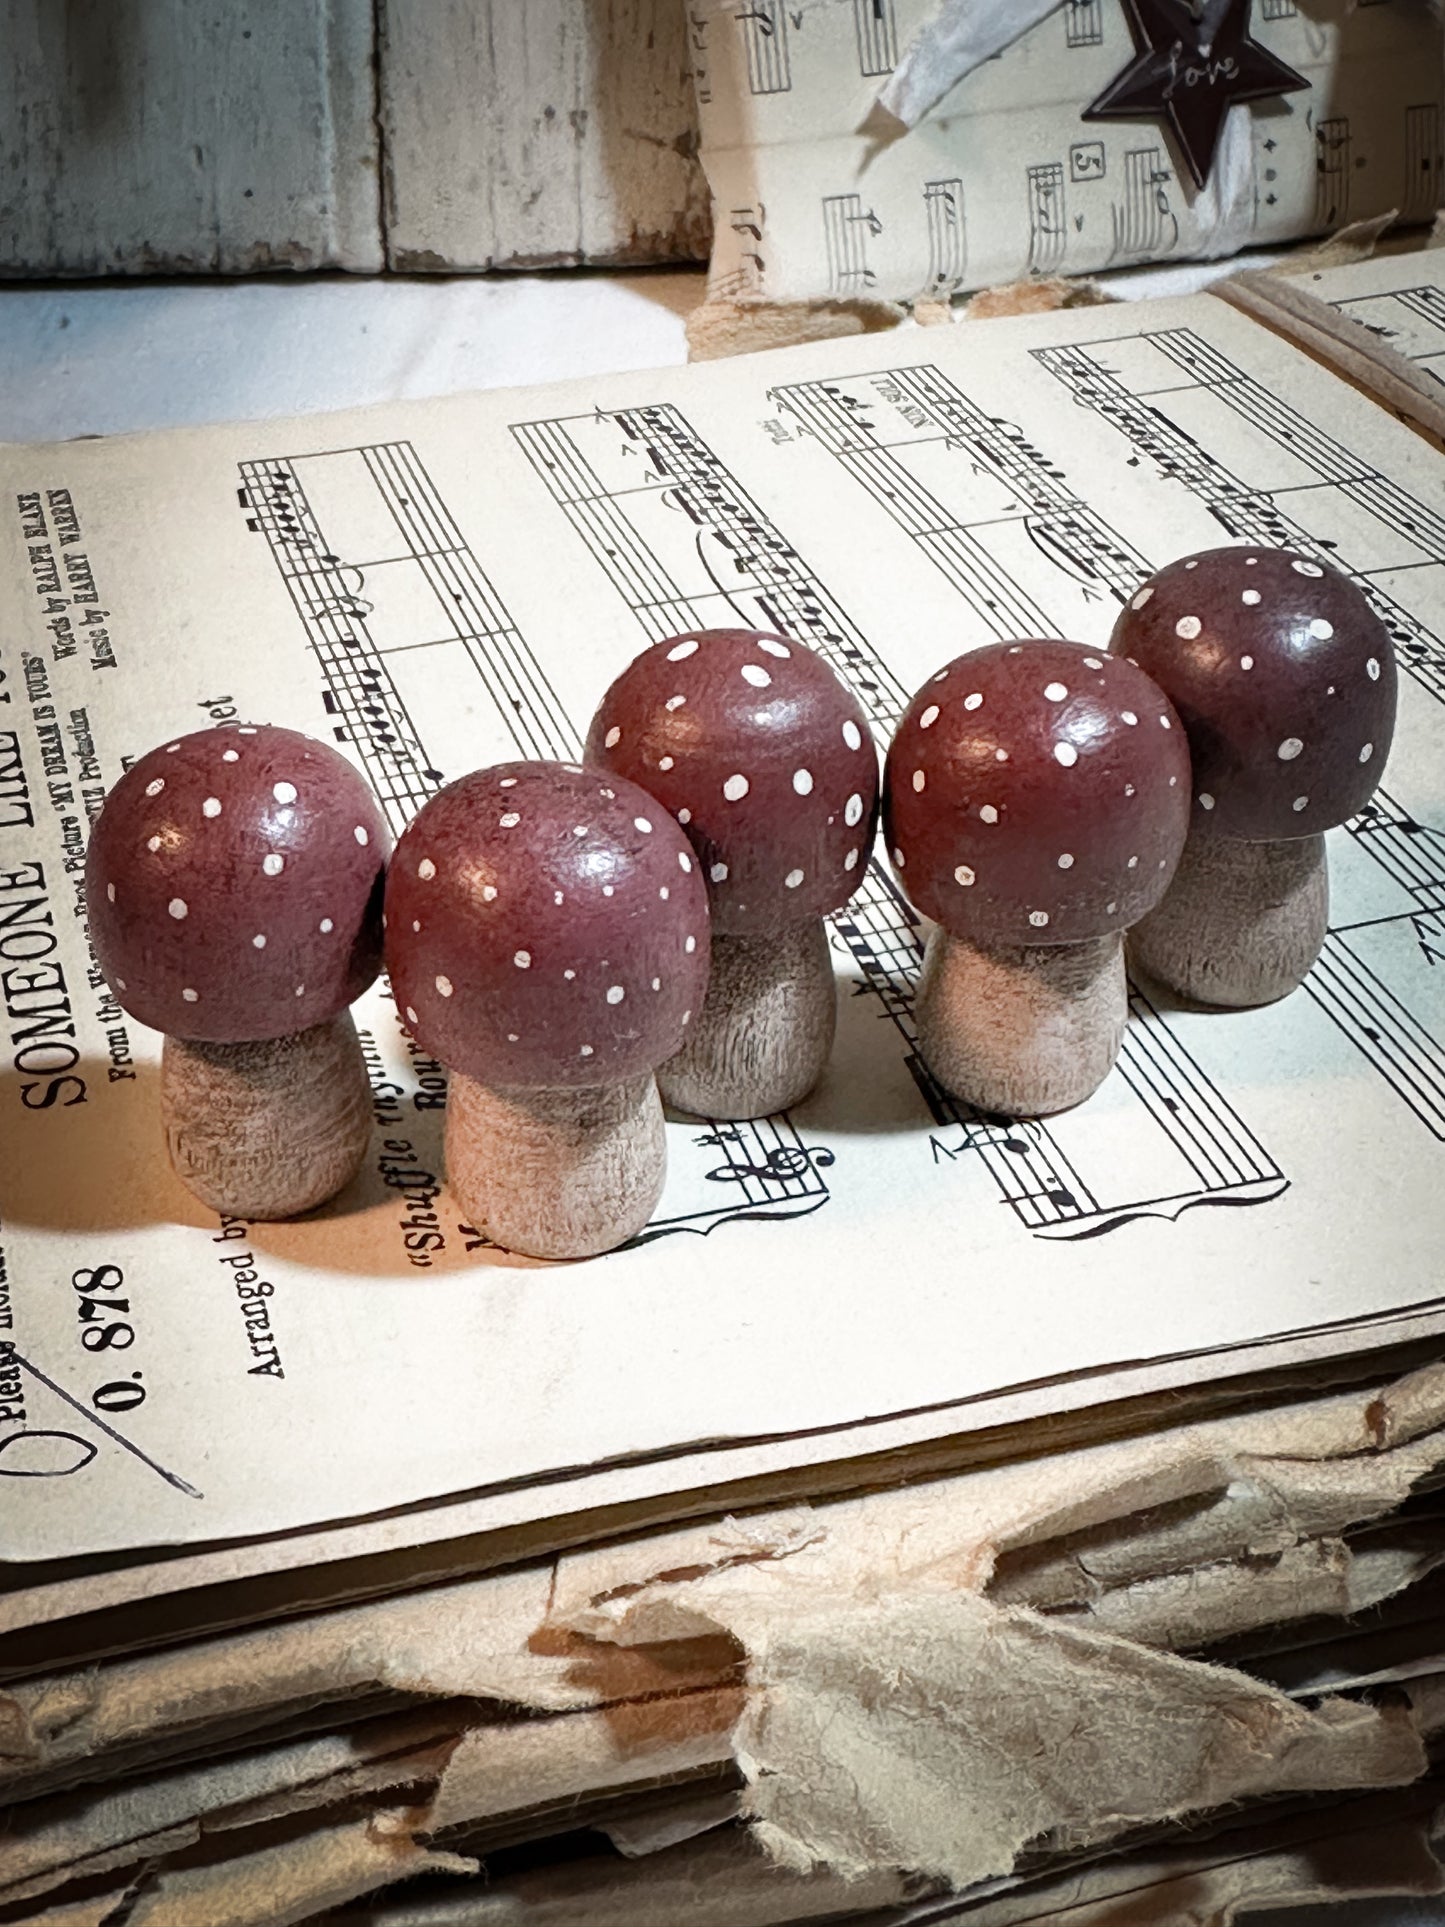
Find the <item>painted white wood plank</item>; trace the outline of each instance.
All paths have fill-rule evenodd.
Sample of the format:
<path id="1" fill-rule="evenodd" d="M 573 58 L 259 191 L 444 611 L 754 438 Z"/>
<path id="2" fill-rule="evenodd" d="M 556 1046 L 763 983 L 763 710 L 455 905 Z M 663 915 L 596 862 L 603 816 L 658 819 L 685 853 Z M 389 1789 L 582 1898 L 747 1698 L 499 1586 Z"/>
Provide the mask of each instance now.
<path id="1" fill-rule="evenodd" d="M 13 276 L 381 268 L 372 0 L 234 0 L 207 6 L 193 0 L 0 0 L 0 273 Z"/>
<path id="2" fill-rule="evenodd" d="M 385 152 L 384 187 L 389 265 L 404 270 L 641 263 L 705 258 L 710 236 L 709 198 L 696 156 L 696 125 L 682 0 L 380 0 L 380 65 Z"/>

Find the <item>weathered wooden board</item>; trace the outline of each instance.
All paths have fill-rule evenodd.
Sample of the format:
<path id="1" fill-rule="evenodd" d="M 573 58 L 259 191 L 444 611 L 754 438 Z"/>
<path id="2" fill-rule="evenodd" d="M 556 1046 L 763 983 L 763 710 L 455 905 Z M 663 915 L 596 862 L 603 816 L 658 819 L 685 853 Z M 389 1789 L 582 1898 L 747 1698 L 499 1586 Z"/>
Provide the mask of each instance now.
<path id="1" fill-rule="evenodd" d="M 683 0 L 380 0 L 380 75 L 384 154 L 384 203 L 389 264 L 401 270 L 645 263 L 706 258 L 710 237 L 709 198 L 696 157 L 697 136 Z"/>
<path id="2" fill-rule="evenodd" d="M 197 0 L 0 0 L 0 274 L 37 276 L 192 272 L 239 273 L 278 268 L 381 268 L 373 0 L 287 0 L 287 4 L 197 4 Z"/>

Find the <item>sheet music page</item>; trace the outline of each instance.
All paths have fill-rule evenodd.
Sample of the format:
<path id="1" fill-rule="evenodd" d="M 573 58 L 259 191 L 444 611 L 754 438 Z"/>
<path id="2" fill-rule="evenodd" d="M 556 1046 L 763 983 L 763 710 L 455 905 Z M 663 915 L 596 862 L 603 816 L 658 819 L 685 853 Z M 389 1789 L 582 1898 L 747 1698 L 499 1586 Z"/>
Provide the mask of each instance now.
<path id="1" fill-rule="evenodd" d="M 907 134 L 873 110 L 891 72 L 936 8 L 932 0 L 689 0 L 688 21 L 705 168 L 718 212 L 710 278 L 715 293 L 789 301 L 866 296 L 911 300 L 1038 275 L 1078 275 L 1148 261 L 1185 260 L 1265 246 L 1394 210 L 1405 223 L 1430 221 L 1444 197 L 1441 25 L 1425 8 L 1263 0 L 1251 10 L 1250 35 L 1308 82 L 1308 89 L 1231 110 L 1210 182 L 1197 191 L 1160 120 L 1084 121 L 1084 110 L 1127 68 L 1136 53 L 1124 10 L 1115 0 L 1069 0 L 955 85 Z M 1013 0 L 989 0 L 991 11 L 1014 12 Z"/>
<path id="2" fill-rule="evenodd" d="M 1300 285 L 1376 334 L 1384 344 L 1407 358 L 1445 386 L 1445 250 L 1434 248 L 1421 251 L 1379 255 L 1367 261 L 1314 272 L 1300 278 Z"/>
<path id="3" fill-rule="evenodd" d="M 897 1413 L 933 1437 L 967 1428 L 966 1399 L 1044 1380 L 1381 1317 L 1441 1296 L 1445 1122 L 1445 776 L 1440 751 L 1445 524 L 1438 455 L 1326 371 L 1218 301 L 1206 297 L 868 338 L 648 375 L 145 437 L 5 450 L 0 684 L 0 1185 L 0 1534 L 10 1559 L 242 1536 L 630 1462 L 705 1480 L 709 1455 L 748 1444 L 781 1467 Z M 356 1009 L 374 1081 L 374 1157 L 349 1191 L 305 1223 L 221 1223 L 171 1177 L 156 1120 L 159 1042 L 116 1008 L 89 954 L 80 885 L 87 822 L 129 758 L 210 722 L 277 721 L 333 741 L 369 775 L 397 831 L 440 782 L 490 760 L 574 753 L 605 685 L 650 639 L 718 622 L 782 629 L 822 650 L 856 687 L 884 743 L 909 691 L 959 650 L 1003 637 L 1060 634 L 1102 647 L 1123 598 L 1164 560 L 1230 539 L 1284 542 L 1351 569 L 1393 631 L 1405 673 L 1397 744 L 1376 803 L 1332 838 L 1333 930 L 1308 985 L 1279 1006 L 1233 1015 L 1177 1012 L 1137 986 L 1119 1067 L 1086 1106 L 1043 1123 L 978 1117 L 939 1090 L 915 1054 L 910 997 L 922 947 L 918 921 L 879 865 L 830 930 L 842 989 L 838 1052 L 823 1085 L 796 1113 L 734 1126 L 678 1117 L 669 1124 L 670 1179 L 653 1223 L 630 1249 L 554 1268 L 505 1257 L 461 1224 L 440 1179 L 444 1072 L 411 1046 L 381 988 Z"/>

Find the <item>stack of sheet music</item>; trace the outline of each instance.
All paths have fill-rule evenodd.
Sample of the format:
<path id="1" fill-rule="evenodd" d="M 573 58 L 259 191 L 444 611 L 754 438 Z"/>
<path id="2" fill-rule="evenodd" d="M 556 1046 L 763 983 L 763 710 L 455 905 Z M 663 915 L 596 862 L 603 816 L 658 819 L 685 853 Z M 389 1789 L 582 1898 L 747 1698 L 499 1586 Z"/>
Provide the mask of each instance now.
<path id="1" fill-rule="evenodd" d="M 1431 1883 L 1432 1745 L 1442 1720 L 1439 1596 L 1445 1135 L 1444 822 L 1445 530 L 1421 380 L 1445 347 L 1441 257 L 1422 254 L 1314 281 L 1313 308 L 1372 367 L 1389 330 L 1393 410 L 1212 296 L 858 340 L 655 376 L 122 441 L 0 451 L 0 943 L 5 1014 L 0 1282 L 0 1770 L 10 1807 L 0 1848 L 0 1917 L 155 1926 L 302 1920 L 410 1881 L 354 1920 L 603 1921 L 772 1921 L 893 1909 L 1084 1922 L 1131 1891 L 1206 1893 L 1222 1919 L 1240 1895 Z M 93 964 L 78 890 L 87 818 L 130 757 L 208 720 L 289 722 L 351 750 L 398 830 L 439 781 L 491 759 L 572 752 L 606 683 L 648 638 L 724 621 L 792 631 L 848 673 L 885 735 L 912 687 L 973 640 L 1051 632 L 1102 645 L 1121 599 L 1166 558 L 1235 537 L 1283 542 L 1349 568 L 1391 627 L 1403 671 L 1401 725 L 1382 792 L 1332 844 L 1333 929 L 1307 988 L 1278 1006 L 1230 1016 L 1178 1009 L 1138 987 L 1119 1069 L 1090 1103 L 1047 1124 L 975 1115 L 940 1091 L 913 1050 L 919 923 L 879 866 L 832 929 L 844 987 L 835 1066 L 795 1114 L 742 1125 L 673 1120 L 668 1189 L 645 1238 L 585 1267 L 513 1263 L 460 1221 L 440 1179 L 444 1070 L 418 1055 L 381 990 L 357 1007 L 374 1088 L 375 1159 L 331 1209 L 296 1225 L 217 1221 L 168 1172 L 154 1119 L 158 1040 L 123 1020 Z"/>

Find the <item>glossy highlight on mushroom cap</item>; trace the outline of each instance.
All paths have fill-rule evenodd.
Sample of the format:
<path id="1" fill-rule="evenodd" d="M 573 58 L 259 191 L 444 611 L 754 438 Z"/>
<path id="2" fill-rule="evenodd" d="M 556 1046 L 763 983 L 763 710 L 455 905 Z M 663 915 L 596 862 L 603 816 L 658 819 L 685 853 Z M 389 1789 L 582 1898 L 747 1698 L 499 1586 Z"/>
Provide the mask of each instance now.
<path id="1" fill-rule="evenodd" d="M 162 744 L 137 761 L 110 791 L 91 833 L 85 869 L 91 940 L 117 1000 L 138 1022 L 192 1042 L 259 1042 L 299 1032 L 339 1015 L 376 980 L 381 958 L 381 885 L 391 838 L 368 784 L 338 752 L 294 730 L 270 726 L 209 728 Z"/>
<path id="2" fill-rule="evenodd" d="M 875 831 L 879 766 L 866 712 L 824 658 L 788 637 L 746 630 L 714 629 L 673 636 L 643 652 L 612 684 L 599 707 L 588 737 L 587 759 L 624 775 L 650 792 L 686 830 L 707 879 L 714 929 L 723 935 L 763 935 L 822 917 L 845 903 L 863 881 Z"/>
<path id="3" fill-rule="evenodd" d="M 708 973 L 709 929 L 706 889 L 687 838 L 652 796 L 609 772 L 549 762 L 515 762 L 474 772 L 447 786 L 426 804 L 401 837 L 388 877 L 386 957 L 398 1009 L 418 1042 L 442 1063 L 492 1088 L 561 1089 L 612 1082 L 650 1071 L 680 1048 L 703 1002 Z"/>
<path id="4" fill-rule="evenodd" d="M 1240 545 L 1207 551 L 1172 562 L 1139 588 L 1118 618 L 1109 645 L 1111 653 L 1134 660 L 1164 688 L 1176 706 L 1189 739 L 1193 764 L 1193 831 L 1250 841 L 1285 840 L 1331 828 L 1362 809 L 1381 780 L 1393 733 L 1397 698 L 1395 659 L 1389 634 L 1359 589 L 1340 571 L 1305 554 Z"/>
<path id="5" fill-rule="evenodd" d="M 1064 944 L 1122 931 L 1152 908 L 1166 890 L 1182 851 L 1188 827 L 1189 759 L 1183 732 L 1167 697 L 1134 665 L 1067 641 L 1030 641 L 986 646 L 959 657 L 924 684 L 905 712 L 888 755 L 884 791 L 884 834 L 900 885 L 912 902 L 951 934 L 984 946 Z"/>

